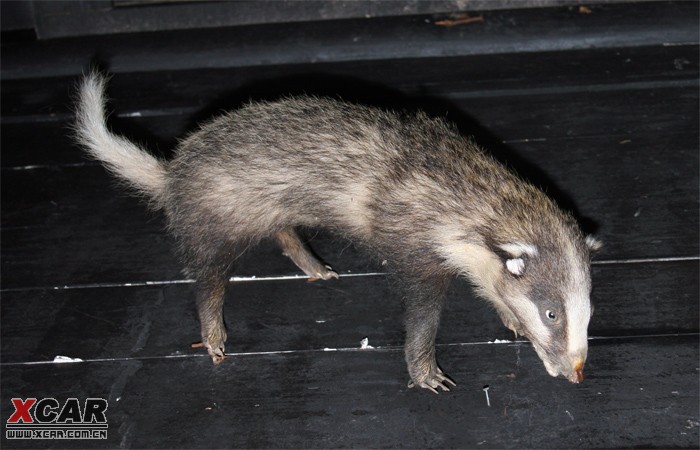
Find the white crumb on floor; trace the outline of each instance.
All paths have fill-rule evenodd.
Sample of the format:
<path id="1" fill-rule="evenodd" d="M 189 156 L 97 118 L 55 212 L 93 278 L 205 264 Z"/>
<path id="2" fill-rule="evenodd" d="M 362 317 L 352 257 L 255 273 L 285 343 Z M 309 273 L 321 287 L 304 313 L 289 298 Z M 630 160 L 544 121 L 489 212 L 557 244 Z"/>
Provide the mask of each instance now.
<path id="1" fill-rule="evenodd" d="M 370 345 L 369 346 L 369 341 L 367 337 L 361 340 L 360 350 L 361 349 L 373 349 L 374 347 Z"/>
<path id="2" fill-rule="evenodd" d="M 490 344 L 500 344 L 507 343 L 511 343 L 514 341 L 502 339 L 496 339 L 492 341 L 487 342 Z"/>
<path id="3" fill-rule="evenodd" d="M 54 363 L 67 363 L 82 362 L 84 361 L 80 358 L 72 358 L 67 356 L 57 355 L 53 360 Z"/>

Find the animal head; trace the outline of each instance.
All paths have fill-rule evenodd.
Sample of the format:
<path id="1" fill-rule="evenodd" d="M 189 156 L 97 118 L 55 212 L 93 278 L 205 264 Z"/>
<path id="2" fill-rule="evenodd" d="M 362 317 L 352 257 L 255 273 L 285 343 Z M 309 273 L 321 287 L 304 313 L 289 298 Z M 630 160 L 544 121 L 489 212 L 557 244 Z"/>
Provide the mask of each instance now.
<path id="1" fill-rule="evenodd" d="M 530 340 L 549 374 L 553 376 L 563 376 L 573 383 L 583 381 L 583 367 L 587 357 L 588 343 L 587 329 L 593 310 L 590 298 L 591 287 L 590 266 L 590 254 L 602 245 L 592 237 L 583 239 L 577 236 L 560 237 L 555 235 L 549 244 L 537 244 L 516 241 L 497 244 L 491 248 L 501 265 L 500 276 L 491 280 L 498 299 L 496 305 L 502 318 L 509 318 L 504 323 Z"/>
<path id="2" fill-rule="evenodd" d="M 447 260 L 452 267 L 459 267 L 475 285 L 478 292 L 493 304 L 506 327 L 528 338 L 551 376 L 564 376 L 574 384 L 583 381 L 583 367 L 587 358 L 588 344 L 587 329 L 593 310 L 590 298 L 591 287 L 590 264 L 590 254 L 601 247 L 600 242 L 591 237 L 583 238 L 577 230 L 571 233 L 559 233 L 535 242 L 514 239 L 488 243 L 484 245 L 474 244 L 451 245 L 444 248 L 451 252 Z"/>

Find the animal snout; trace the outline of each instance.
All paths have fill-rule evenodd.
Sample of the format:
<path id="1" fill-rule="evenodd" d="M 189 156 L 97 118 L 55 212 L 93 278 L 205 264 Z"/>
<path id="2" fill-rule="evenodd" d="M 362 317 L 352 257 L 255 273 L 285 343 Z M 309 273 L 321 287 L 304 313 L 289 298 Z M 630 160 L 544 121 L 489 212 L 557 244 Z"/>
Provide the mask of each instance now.
<path id="1" fill-rule="evenodd" d="M 582 359 L 578 359 L 575 363 L 573 367 L 573 372 L 568 378 L 571 383 L 577 384 L 583 381 L 584 377 L 583 372 L 583 365 L 584 363 Z"/>

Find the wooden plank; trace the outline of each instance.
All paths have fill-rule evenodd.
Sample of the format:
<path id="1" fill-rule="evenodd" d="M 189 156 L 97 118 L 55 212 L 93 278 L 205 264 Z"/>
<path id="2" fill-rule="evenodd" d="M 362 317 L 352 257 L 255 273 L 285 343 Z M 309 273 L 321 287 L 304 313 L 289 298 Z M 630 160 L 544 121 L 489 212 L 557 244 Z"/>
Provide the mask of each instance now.
<path id="1" fill-rule="evenodd" d="M 329 3 L 322 0 L 300 2 L 296 1 L 277 1 L 274 9 L 257 1 L 209 2 L 192 3 L 179 0 L 115 0 L 108 4 L 101 3 L 55 2 L 39 3 L 33 6 L 37 16 L 41 18 L 37 25 L 39 37 L 49 38 L 120 33 L 149 32 L 164 30 L 198 28 L 217 28 L 228 26 L 297 22 L 426 14 L 447 13 L 459 15 L 469 11 L 565 6 L 578 6 L 577 0 L 521 0 L 514 2 L 510 0 L 471 0 L 466 4 L 456 0 L 430 0 L 397 2 L 393 0 L 335 1 Z M 622 2 L 626 0 L 597 0 L 596 4 Z M 6 7 L 9 11 L 17 6 L 10 4 Z"/>
<path id="2" fill-rule="evenodd" d="M 697 256 L 699 251 L 698 233 L 698 196 L 696 187 L 700 184 L 698 167 L 698 136 L 655 136 L 634 133 L 626 137 L 607 137 L 538 142 L 511 143 L 518 153 L 516 157 L 499 155 L 535 184 L 541 187 L 564 208 L 576 212 L 585 231 L 597 233 L 607 246 L 599 255 L 599 259 L 619 259 L 640 257 Z"/>
<path id="3" fill-rule="evenodd" d="M 382 60 L 242 67 L 235 70 L 199 67 L 191 70 L 173 71 L 114 73 L 110 81 L 109 92 L 115 112 L 125 116 L 186 113 L 181 119 L 181 126 L 202 120 L 201 113 L 217 113 L 222 109 L 235 108 L 249 99 L 272 98 L 284 95 L 305 93 L 338 97 L 352 101 L 400 109 L 414 107 L 427 108 L 440 115 L 453 108 L 435 99 L 482 98 L 580 92 L 590 93 L 591 89 L 608 90 L 631 89 L 627 85 L 642 88 L 685 86 L 697 90 L 698 64 L 698 45 L 667 46 L 657 45 L 640 47 L 602 48 L 557 52 L 516 53 L 459 57 L 442 56 L 425 58 L 387 59 Z M 42 79 L 2 79 L 2 102 L 3 124 L 9 120 L 26 120 L 39 121 L 64 120 L 71 110 L 72 95 L 77 79 L 77 75 Z M 513 107 L 506 117 L 519 111 Z M 172 134 L 181 134 L 182 128 Z"/>
<path id="4" fill-rule="evenodd" d="M 143 203 L 118 190 L 114 182 L 99 166 L 50 168 L 2 172 L 2 252 L 3 288 L 47 286 L 81 283 L 111 283 L 180 279 L 180 267 L 172 251 L 172 241 L 164 234 L 161 214 L 147 212 Z M 698 165 L 698 134 L 662 135 L 643 134 L 624 139 L 603 137 L 513 143 L 508 145 L 520 153 L 498 154 L 539 186 L 543 186 L 563 206 L 577 211 L 588 231 L 596 231 L 607 245 L 600 259 L 613 259 L 697 256 L 699 251 L 697 205 Z M 343 273 L 378 269 L 346 242 L 321 233 L 311 244 L 319 255 Z M 298 273 L 273 245 L 267 245 L 253 251 L 241 265 L 238 274 L 262 276 Z"/>
<path id="5" fill-rule="evenodd" d="M 698 88 L 682 87 L 628 89 L 623 84 L 619 90 L 586 91 L 565 93 L 535 93 L 528 95 L 511 95 L 503 97 L 454 99 L 459 111 L 468 116 L 475 110 L 474 120 L 490 134 L 506 141 L 611 136 L 632 138 L 640 134 L 657 133 L 675 133 L 697 129 L 698 115 Z M 458 118 L 456 122 L 469 124 L 468 119 L 463 121 Z"/>
<path id="6" fill-rule="evenodd" d="M 190 344 L 199 340 L 199 327 L 195 312 L 192 285 L 157 286 L 4 292 L 0 311 L 3 319 L 0 331 L 3 362 L 51 361 L 57 354 L 85 359 L 147 357 L 182 355 L 206 355 L 201 349 L 191 350 Z M 376 347 L 400 347 L 403 341 L 402 306 L 382 276 L 372 277 L 342 278 L 338 281 L 310 283 L 301 280 L 233 283 L 229 286 L 225 311 L 229 332 L 228 351 L 233 353 L 319 350 L 325 348 L 357 348 L 365 336 Z M 597 308 L 589 330 L 592 336 L 633 336 L 651 334 L 698 333 L 698 261 L 593 266 L 594 290 L 592 300 Z M 513 334 L 502 325 L 491 306 L 476 298 L 466 282 L 459 281 L 452 288 L 437 340 L 443 344 L 484 342 L 496 339 L 513 339 Z"/>
<path id="7" fill-rule="evenodd" d="M 452 346 L 439 348 L 439 358 L 459 384 L 450 392 L 437 395 L 407 389 L 403 358 L 399 351 L 320 352 L 236 357 L 229 365 L 213 366 L 204 358 L 150 359 L 77 364 L 3 366 L 0 419 L 7 421 L 11 397 L 99 397 L 108 399 L 108 441 L 89 441 L 90 447 L 179 448 L 257 447 L 268 448 L 350 448 L 453 448 L 694 447 L 698 441 L 698 411 L 697 336 L 691 337 L 601 341 L 595 343 L 587 368 L 587 378 L 580 386 L 549 377 L 532 350 L 521 345 Z M 2 447 L 35 448 L 40 442 L 24 441 L 8 442 L 3 434 Z M 87 443 L 64 441 L 60 444 L 76 448 Z M 489 385 L 489 407 L 482 387 Z"/>
<path id="8" fill-rule="evenodd" d="M 443 448 L 696 447 L 699 440 L 698 317 L 700 310 L 698 219 L 698 8 L 688 2 L 591 7 L 592 15 L 564 9 L 484 13 L 484 21 L 445 29 L 428 16 L 180 33 L 160 33 L 3 45 L 1 238 L 0 421 L 8 420 L 11 397 L 102 397 L 110 399 L 108 442 L 90 442 L 90 447 L 358 447 Z M 231 283 L 226 305 L 230 358 L 214 367 L 203 350 L 189 347 L 199 337 L 191 284 L 166 284 L 182 279 L 159 213 L 148 213 L 139 201 L 119 192 L 102 168 L 86 161 L 67 139 L 69 89 L 82 66 L 97 53 L 116 75 L 110 85 L 115 129 L 167 155 L 175 139 L 203 118 L 248 99 L 302 92 L 328 94 L 380 106 L 420 108 L 453 121 L 583 219 L 587 230 L 596 230 L 607 245 L 593 269 L 595 311 L 585 383 L 575 386 L 549 377 L 528 343 L 486 344 L 494 339 L 513 340 L 492 310 L 462 281 L 453 286 L 438 338 L 438 360 L 460 386 L 438 397 L 406 389 L 407 376 L 402 353 L 401 308 L 382 276 L 362 276 L 318 283 L 296 280 Z M 346 242 L 320 233 L 311 246 L 341 273 L 382 270 Z M 266 242 L 248 256 L 238 274 L 248 277 L 299 273 L 274 245 Z M 75 365 L 48 364 L 58 354 L 87 360 Z M 38 447 L 48 442 L 11 442 L 2 436 L 2 447 Z M 359 341 L 366 336 L 376 351 L 359 351 Z M 158 286 L 127 286 L 150 280 L 166 281 Z M 60 446 L 85 447 L 86 443 L 63 441 Z M 490 407 L 482 389 L 489 384 Z"/>
<path id="9" fill-rule="evenodd" d="M 672 45 L 697 44 L 698 9 L 688 2 L 646 2 L 633 5 L 596 5 L 594 14 L 582 14 L 575 8 L 545 8 L 483 12 L 484 21 L 453 27 L 440 26 L 433 16 L 419 16 L 264 25 L 205 30 L 172 31 L 39 41 L 3 48 L 2 79 L 19 79 L 77 75 L 99 55 L 104 55 L 113 73 L 194 69 L 204 67 L 232 68 L 277 64 L 306 64 L 310 63 L 514 53 L 578 50 L 594 48 L 634 47 L 661 44 Z M 230 42 L 236 42 L 235 51 L 231 51 Z"/>
<path id="10" fill-rule="evenodd" d="M 655 89 L 617 89 L 596 92 L 540 93 L 473 98 L 466 98 L 467 90 L 451 99 L 424 98 L 414 103 L 403 103 L 402 109 L 424 110 L 438 117 L 446 117 L 458 126 L 465 135 L 474 135 L 488 147 L 497 150 L 506 151 L 511 147 L 517 154 L 517 144 L 523 140 L 536 141 L 551 139 L 614 136 L 620 140 L 631 139 L 639 135 L 678 134 L 697 130 L 699 102 L 697 87 L 667 87 Z M 73 145 L 69 122 L 36 122 L 2 123 L 2 167 L 20 167 L 37 165 L 80 164 L 86 161 L 82 152 Z M 122 118 L 111 121 L 114 131 L 138 142 L 146 143 L 147 147 L 167 156 L 175 145 L 178 138 L 195 129 L 196 115 L 184 112 L 180 114 Z M 373 103 L 382 104 L 377 96 Z"/>

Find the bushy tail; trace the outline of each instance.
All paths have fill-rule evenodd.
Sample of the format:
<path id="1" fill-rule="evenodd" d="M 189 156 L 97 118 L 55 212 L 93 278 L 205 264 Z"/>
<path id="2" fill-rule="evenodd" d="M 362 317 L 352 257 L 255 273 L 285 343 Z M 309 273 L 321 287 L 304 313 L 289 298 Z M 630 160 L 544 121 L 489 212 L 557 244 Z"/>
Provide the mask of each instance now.
<path id="1" fill-rule="evenodd" d="M 107 128 L 105 110 L 105 90 L 106 78 L 95 70 L 85 75 L 80 85 L 76 109 L 75 131 L 78 142 L 89 152 L 91 156 L 100 161 L 113 173 L 128 185 L 153 200 L 155 206 L 159 206 L 165 191 L 166 171 L 162 162 L 135 144 L 120 136 L 115 135 Z"/>

